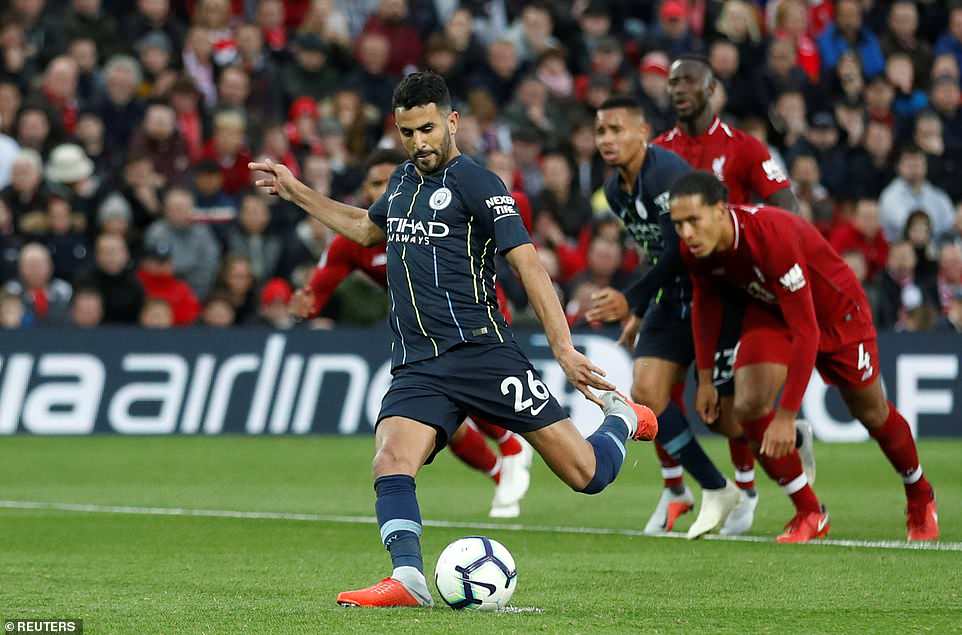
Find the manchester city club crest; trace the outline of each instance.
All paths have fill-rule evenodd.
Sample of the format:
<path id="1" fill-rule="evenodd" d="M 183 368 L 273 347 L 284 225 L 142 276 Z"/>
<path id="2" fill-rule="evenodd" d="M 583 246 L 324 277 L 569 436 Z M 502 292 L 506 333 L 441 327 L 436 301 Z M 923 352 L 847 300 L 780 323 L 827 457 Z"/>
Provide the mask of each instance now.
<path id="1" fill-rule="evenodd" d="M 436 190 L 431 196 L 429 200 L 429 207 L 435 211 L 445 209 L 450 204 L 452 197 L 451 190 L 445 187 L 443 187 Z"/>

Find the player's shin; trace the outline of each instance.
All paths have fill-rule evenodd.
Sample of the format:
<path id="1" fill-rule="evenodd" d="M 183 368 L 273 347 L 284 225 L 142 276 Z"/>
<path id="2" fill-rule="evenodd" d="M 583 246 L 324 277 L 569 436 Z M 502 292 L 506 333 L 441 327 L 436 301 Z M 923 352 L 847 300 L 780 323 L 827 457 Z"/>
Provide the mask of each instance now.
<path id="1" fill-rule="evenodd" d="M 683 468 L 680 462 L 669 454 L 660 443 L 656 440 L 654 445 L 659 461 L 661 467 L 661 471 L 665 488 L 677 494 L 681 494 L 684 490 L 683 473 Z"/>
<path id="2" fill-rule="evenodd" d="M 408 475 L 396 474 L 378 477 L 374 484 L 376 495 L 376 512 L 382 541 L 385 547 L 389 551 L 394 569 L 391 577 L 403 583 L 411 593 L 424 603 L 430 603 L 431 599 L 423 573 L 423 562 L 420 541 L 422 530 L 421 518 L 416 493 L 414 478 Z"/>
<path id="3" fill-rule="evenodd" d="M 762 454 L 757 455 L 758 460 L 771 479 L 777 482 L 791 499 L 797 511 L 802 512 L 819 512 L 821 508 L 819 501 L 805 475 L 797 449 L 793 449 L 790 453 L 784 456 L 777 458 Z M 766 415 L 758 419 L 742 422 L 746 435 L 755 447 L 760 446 L 766 429 L 775 417 L 775 411 L 773 410 Z"/>
<path id="4" fill-rule="evenodd" d="M 670 456 L 678 460 L 703 489 L 711 490 L 724 488 L 726 484 L 726 479 L 714 465 L 695 438 L 684 415 L 680 409 L 674 402 L 670 401 L 664 411 L 658 416 L 659 428 L 657 439 L 660 444 Z"/>
<path id="5" fill-rule="evenodd" d="M 755 488 L 754 456 L 748 439 L 744 436 L 729 439 L 729 450 L 732 463 L 735 469 L 735 481 L 738 488 L 745 491 L 753 493 Z"/>
<path id="6" fill-rule="evenodd" d="M 933 490 L 923 473 L 918 456 L 917 448 L 908 423 L 892 402 L 888 402 L 888 416 L 882 427 L 868 430 L 894 468 L 902 477 L 907 498 L 911 501 L 922 503 L 930 501 L 934 496 Z"/>
<path id="7" fill-rule="evenodd" d="M 592 446 L 595 456 L 595 473 L 591 480 L 581 491 L 587 494 L 596 494 L 600 492 L 617 477 L 626 456 L 625 444 L 630 432 L 628 423 L 619 415 L 607 415 L 598 430 L 587 438 L 588 443 Z"/>

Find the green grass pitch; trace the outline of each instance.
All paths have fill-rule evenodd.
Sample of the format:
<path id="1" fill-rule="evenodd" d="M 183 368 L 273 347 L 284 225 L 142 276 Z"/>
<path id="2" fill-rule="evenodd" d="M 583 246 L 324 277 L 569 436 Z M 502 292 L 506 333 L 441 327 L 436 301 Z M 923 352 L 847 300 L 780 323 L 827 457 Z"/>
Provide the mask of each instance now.
<path id="1" fill-rule="evenodd" d="M 539 610 L 514 614 L 458 613 L 442 607 L 426 610 L 364 610 L 339 608 L 333 601 L 338 590 L 368 585 L 389 572 L 389 560 L 371 523 L 268 518 L 196 517 L 0 507 L 0 617 L 82 617 L 85 633 L 352 633 L 499 632 L 798 633 L 962 633 L 962 552 L 686 540 L 485 528 L 484 533 L 504 543 L 517 559 L 520 583 L 512 604 Z M 217 510 L 262 511 L 372 517 L 371 438 L 146 438 L 112 437 L 60 438 L 10 437 L 0 440 L 0 496 L 1 500 Z M 818 492 L 832 513 L 832 538 L 870 541 L 904 539 L 902 486 L 873 443 L 818 446 Z M 651 447 L 634 444 L 618 482 L 597 497 L 568 492 L 538 460 L 519 524 L 641 529 L 657 497 L 661 482 Z M 493 490 L 488 480 L 444 454 L 417 479 L 423 518 L 470 524 L 484 522 Z M 962 542 L 962 441 L 921 442 L 922 462 L 939 495 L 943 542 Z M 762 476 L 755 535 L 774 536 L 792 513 L 787 499 Z M 427 570 L 447 543 L 476 529 L 427 527 L 423 541 Z M 727 448 L 716 438 L 707 442 L 710 453 L 728 472 Z"/>

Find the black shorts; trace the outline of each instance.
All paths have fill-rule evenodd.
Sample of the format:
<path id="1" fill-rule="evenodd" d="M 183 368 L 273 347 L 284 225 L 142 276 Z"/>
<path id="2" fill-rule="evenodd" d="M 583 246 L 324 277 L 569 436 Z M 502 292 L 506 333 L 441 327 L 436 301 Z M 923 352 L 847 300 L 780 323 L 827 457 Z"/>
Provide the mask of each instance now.
<path id="1" fill-rule="evenodd" d="M 567 414 L 549 391 L 528 359 L 514 342 L 500 344 L 467 344 L 456 346 L 437 357 L 408 364 L 395 369 L 389 389 L 382 402 L 378 423 L 386 417 L 401 416 L 432 426 L 437 430 L 435 447 L 426 463 L 430 463 L 467 416 L 477 414 L 515 433 L 531 432 L 567 418 Z"/>
<path id="2" fill-rule="evenodd" d="M 695 361 L 695 354 L 689 307 L 682 308 L 675 303 L 654 303 L 646 313 L 635 350 L 634 358 L 651 357 L 674 362 L 686 369 Z M 744 312 L 744 302 L 724 298 L 723 321 L 716 352 L 713 373 L 713 382 L 721 396 L 730 396 L 734 394 L 733 366 L 737 344 L 741 333 L 741 325 Z"/>

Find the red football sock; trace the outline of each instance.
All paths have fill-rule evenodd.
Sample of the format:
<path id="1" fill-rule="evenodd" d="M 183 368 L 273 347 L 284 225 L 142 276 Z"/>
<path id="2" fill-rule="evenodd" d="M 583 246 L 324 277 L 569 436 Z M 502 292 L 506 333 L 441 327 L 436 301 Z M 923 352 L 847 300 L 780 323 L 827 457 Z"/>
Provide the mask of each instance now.
<path id="1" fill-rule="evenodd" d="M 683 487 L 683 469 L 680 463 L 667 452 L 659 442 L 655 441 L 654 446 L 661 465 L 661 470 L 665 488 L 671 489 Z"/>
<path id="2" fill-rule="evenodd" d="M 738 488 L 745 490 L 751 490 L 755 488 L 755 478 L 754 467 L 755 461 L 751 446 L 747 438 L 744 435 L 738 438 L 728 440 L 731 460 L 735 470 L 735 481 Z"/>
<path id="3" fill-rule="evenodd" d="M 522 452 L 522 446 L 516 435 L 512 432 L 502 427 L 476 416 L 471 417 L 478 429 L 498 444 L 501 456 L 510 456 L 518 454 Z"/>
<path id="4" fill-rule="evenodd" d="M 907 498 L 911 501 L 927 502 L 933 498 L 934 494 L 931 486 L 922 472 L 915 443 L 909 425 L 893 403 L 888 401 L 889 414 L 885 423 L 881 428 L 869 431 L 870 435 L 874 438 L 892 465 L 902 477 Z"/>
<path id="5" fill-rule="evenodd" d="M 802 512 L 819 512 L 822 508 L 804 473 L 798 452 L 794 447 L 790 453 L 779 458 L 773 458 L 767 455 L 757 454 L 758 461 L 769 476 L 781 486 L 783 490 L 791 499 L 797 511 Z M 759 419 L 741 422 L 747 438 L 752 442 L 754 447 L 759 447 L 763 439 L 765 431 L 776 415 L 774 410 Z"/>
<path id="6" fill-rule="evenodd" d="M 501 459 L 491 449 L 480 432 L 470 425 L 466 425 L 464 434 L 456 441 L 450 442 L 450 447 L 453 453 L 469 466 L 492 477 L 496 483 L 499 482 Z"/>

